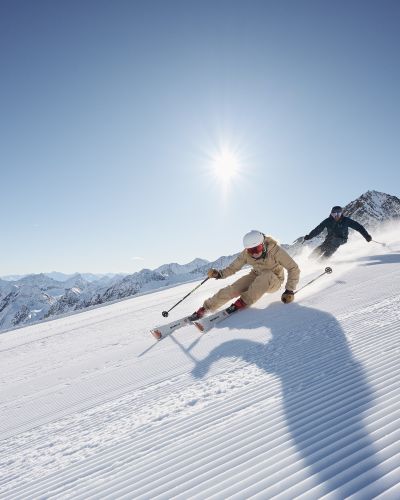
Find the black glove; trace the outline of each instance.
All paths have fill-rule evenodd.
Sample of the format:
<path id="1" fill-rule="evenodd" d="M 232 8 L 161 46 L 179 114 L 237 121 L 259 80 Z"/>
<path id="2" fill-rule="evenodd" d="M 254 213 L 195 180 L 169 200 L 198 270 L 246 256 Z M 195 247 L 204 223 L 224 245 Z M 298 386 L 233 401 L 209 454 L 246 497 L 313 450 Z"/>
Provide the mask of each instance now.
<path id="1" fill-rule="evenodd" d="M 370 242 L 372 239 L 371 235 L 368 234 L 365 238 L 367 242 Z"/>
<path id="2" fill-rule="evenodd" d="M 303 239 L 305 241 L 310 240 L 311 239 L 309 235 L 308 234 L 304 236 Z"/>
<path id="3" fill-rule="evenodd" d="M 292 302 L 294 299 L 294 292 L 286 289 L 284 293 L 282 294 L 281 298 L 282 302 L 287 303 L 285 304 Z"/>

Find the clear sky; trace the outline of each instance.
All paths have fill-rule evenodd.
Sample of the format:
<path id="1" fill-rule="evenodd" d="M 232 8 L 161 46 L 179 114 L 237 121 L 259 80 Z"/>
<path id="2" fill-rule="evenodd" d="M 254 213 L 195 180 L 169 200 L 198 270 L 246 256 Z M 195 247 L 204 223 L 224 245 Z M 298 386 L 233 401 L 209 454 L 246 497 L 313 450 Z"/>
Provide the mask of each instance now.
<path id="1" fill-rule="evenodd" d="M 400 196 L 399 152 L 400 80 L 400 2 L 396 0 L 241 0 L 129 0 L 0 0 L 0 118 L 1 214 L 0 275 L 56 271 L 69 272 L 133 272 L 171 262 L 186 263 L 199 256 L 210 260 L 240 251 L 243 233 L 258 228 L 286 244 L 311 230 L 328 214 L 332 205 L 347 203 L 371 188 Z"/>

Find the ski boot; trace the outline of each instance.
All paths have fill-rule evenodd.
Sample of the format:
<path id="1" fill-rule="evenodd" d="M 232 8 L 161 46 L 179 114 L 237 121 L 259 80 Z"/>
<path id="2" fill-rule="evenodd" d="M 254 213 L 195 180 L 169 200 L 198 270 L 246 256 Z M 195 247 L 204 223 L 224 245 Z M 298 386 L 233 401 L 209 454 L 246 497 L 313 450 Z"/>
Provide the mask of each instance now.
<path id="1" fill-rule="evenodd" d="M 200 319 L 206 314 L 206 309 L 203 307 L 201 307 L 191 315 L 187 319 L 191 322 L 193 322 Z"/>
<path id="2" fill-rule="evenodd" d="M 245 302 L 240 298 L 239 298 L 227 308 L 226 311 L 229 314 L 231 314 L 235 312 L 240 309 L 245 308 L 246 306 Z"/>

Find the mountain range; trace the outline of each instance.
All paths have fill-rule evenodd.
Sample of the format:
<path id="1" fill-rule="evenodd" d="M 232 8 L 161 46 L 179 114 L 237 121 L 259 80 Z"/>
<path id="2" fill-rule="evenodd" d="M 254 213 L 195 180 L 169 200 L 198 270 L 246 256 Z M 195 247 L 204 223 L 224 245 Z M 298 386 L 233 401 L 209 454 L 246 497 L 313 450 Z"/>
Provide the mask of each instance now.
<path id="1" fill-rule="evenodd" d="M 223 256 L 212 262 L 198 258 L 184 265 L 173 263 L 165 264 L 153 270 L 145 269 L 130 275 L 104 275 L 82 274 L 66 275 L 62 273 L 36 274 L 20 277 L 11 275 L 0 280 L 0 331 L 11 329 L 49 318 L 113 301 L 119 300 L 156 289 L 202 278 L 210 267 L 222 268 L 228 265 L 238 254 Z M 368 191 L 344 207 L 344 213 L 364 225 L 367 229 L 372 230 L 382 223 L 400 219 L 400 199 L 395 196 L 376 191 Z M 302 248 L 303 238 L 299 237 L 292 245 L 283 245 L 291 255 L 295 255 Z M 313 240 L 314 247 L 323 238 L 323 234 Z"/>

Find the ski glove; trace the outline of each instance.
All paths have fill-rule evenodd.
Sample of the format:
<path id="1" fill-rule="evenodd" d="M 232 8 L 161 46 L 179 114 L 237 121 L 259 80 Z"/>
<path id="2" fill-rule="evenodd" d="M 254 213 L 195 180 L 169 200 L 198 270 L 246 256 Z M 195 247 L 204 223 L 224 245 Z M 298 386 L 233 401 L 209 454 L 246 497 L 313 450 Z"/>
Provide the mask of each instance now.
<path id="1" fill-rule="evenodd" d="M 370 242 L 372 239 L 371 235 L 368 234 L 365 238 L 367 242 Z"/>
<path id="2" fill-rule="evenodd" d="M 304 236 L 303 239 L 306 241 L 311 239 L 309 235 L 308 234 Z"/>
<path id="3" fill-rule="evenodd" d="M 210 278 L 220 279 L 221 277 L 221 272 L 217 270 L 212 268 L 208 270 L 207 275 Z"/>
<path id="4" fill-rule="evenodd" d="M 294 292 L 286 289 L 284 293 L 282 294 L 281 298 L 282 302 L 287 303 L 285 304 L 292 302 L 294 299 Z"/>

